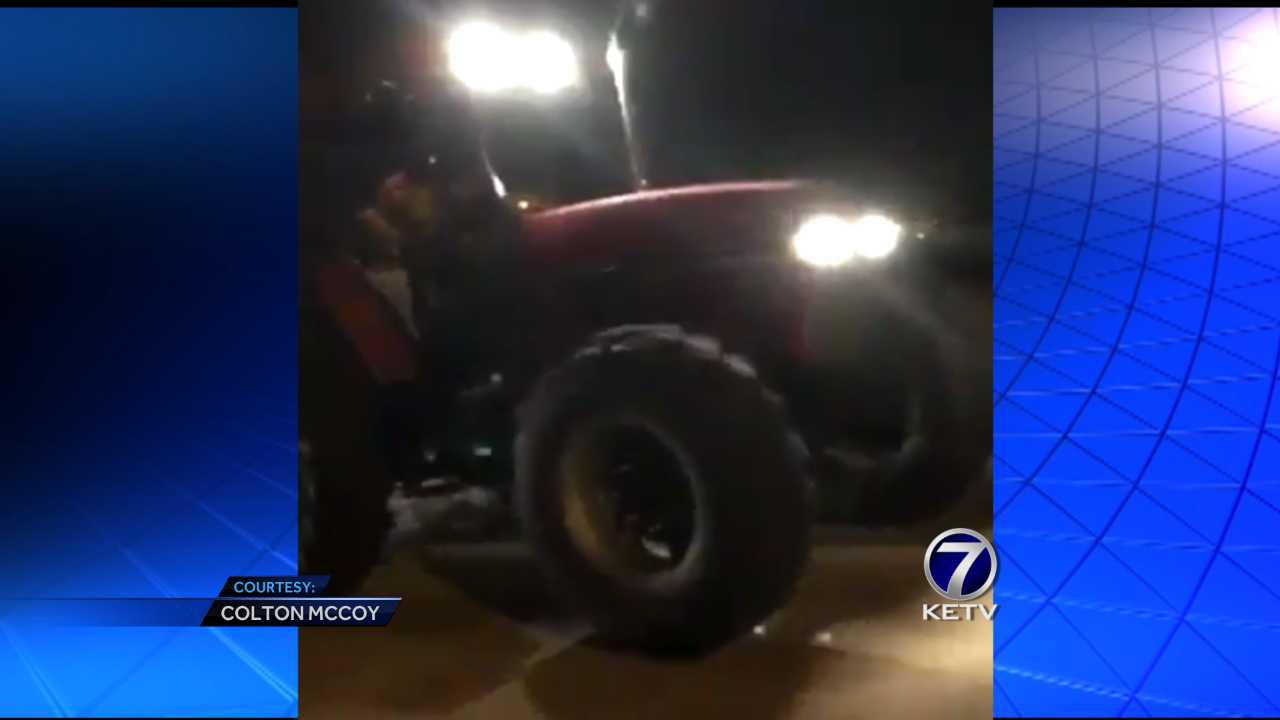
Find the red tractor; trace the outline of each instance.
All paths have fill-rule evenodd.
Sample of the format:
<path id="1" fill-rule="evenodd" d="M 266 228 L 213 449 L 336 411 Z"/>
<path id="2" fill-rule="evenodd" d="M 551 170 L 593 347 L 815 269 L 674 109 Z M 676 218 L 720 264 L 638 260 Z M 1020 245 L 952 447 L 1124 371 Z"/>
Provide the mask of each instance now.
<path id="1" fill-rule="evenodd" d="M 681 64 L 671 45 L 713 19 L 701 3 L 629 3 L 607 49 L 633 150 L 629 171 L 642 190 L 537 212 L 509 213 L 498 182 L 473 219 L 481 227 L 471 251 L 431 247 L 407 258 L 420 328 L 410 328 L 352 265 L 315 263 L 304 267 L 301 404 L 304 571 L 333 574 L 336 588 L 357 584 L 374 562 L 388 522 L 386 498 L 394 477 L 431 472 L 432 458 L 450 457 L 447 472 L 461 482 L 500 487 L 547 572 L 595 619 L 600 634 L 637 647 L 708 648 L 732 637 L 782 606 L 803 571 L 814 519 L 886 525 L 945 510 L 982 474 L 990 456 L 990 335 L 989 226 L 984 207 L 968 217 L 840 184 L 801 180 L 717 182 L 670 186 L 660 156 L 637 141 L 659 121 L 646 112 L 666 107 L 653 80 L 634 74 L 656 64 Z M 478 177 L 500 164 L 483 136 L 474 164 L 455 160 L 470 139 L 438 144 L 418 153 L 420 163 Z M 444 423 L 426 422 L 426 408 L 449 408 Z"/>

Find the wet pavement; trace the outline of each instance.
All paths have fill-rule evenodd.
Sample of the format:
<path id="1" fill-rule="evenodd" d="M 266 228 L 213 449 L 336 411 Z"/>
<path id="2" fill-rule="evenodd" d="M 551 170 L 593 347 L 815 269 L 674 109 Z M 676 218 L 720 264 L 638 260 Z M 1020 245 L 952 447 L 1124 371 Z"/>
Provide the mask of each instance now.
<path id="1" fill-rule="evenodd" d="M 820 527 L 811 566 L 793 601 L 756 631 L 712 655 L 694 660 L 659 660 L 595 646 L 589 627 L 553 598 L 540 577 L 527 550 L 517 541 L 425 543 L 420 537 L 403 538 L 389 560 L 371 576 L 364 590 L 371 595 L 401 595 L 404 599 L 390 627 L 379 629 L 315 628 L 302 631 L 300 646 L 301 715 L 305 718 L 437 718 L 585 720 L 604 718 L 990 718 L 992 713 L 991 626 L 989 622 L 922 622 L 921 603 L 940 601 L 922 577 L 922 554 L 929 540 L 939 531 L 964 524 L 986 531 L 981 512 L 957 512 L 913 530 L 882 533 Z"/>

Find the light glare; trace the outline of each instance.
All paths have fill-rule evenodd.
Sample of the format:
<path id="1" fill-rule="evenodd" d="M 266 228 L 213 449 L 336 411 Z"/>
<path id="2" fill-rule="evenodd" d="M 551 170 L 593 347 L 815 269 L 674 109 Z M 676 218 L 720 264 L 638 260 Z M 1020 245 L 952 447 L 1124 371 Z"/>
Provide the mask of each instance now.
<path id="1" fill-rule="evenodd" d="M 510 33 L 489 22 L 475 21 L 458 26 L 447 39 L 446 50 L 450 72 L 469 89 L 484 94 L 495 94 L 519 88 L 543 95 L 555 94 L 577 84 L 579 80 L 578 60 L 572 46 L 563 38 L 549 31 L 536 31 L 518 35 Z"/>
<path id="2" fill-rule="evenodd" d="M 895 223 L 882 215 L 866 215 L 851 221 L 832 214 L 819 214 L 810 218 L 802 224 L 793 238 L 792 244 L 797 257 L 814 266 L 828 268 L 844 265 L 857 255 L 870 259 L 878 259 L 889 255 L 897 246 L 901 228 Z"/>
<path id="3" fill-rule="evenodd" d="M 883 258 L 892 252 L 897 246 L 901 227 L 882 215 L 867 215 L 856 220 L 852 225 L 854 250 L 857 254 L 873 259 Z"/>
<path id="4" fill-rule="evenodd" d="M 804 222 L 793 238 L 793 248 L 800 259 L 810 264 L 820 267 L 834 267 L 849 261 L 855 254 L 853 246 L 849 239 L 851 224 L 836 215 L 817 215 Z"/>
<path id="5" fill-rule="evenodd" d="M 448 41 L 446 49 L 451 72 L 467 87 L 479 92 L 488 93 L 499 92 L 513 87 L 519 79 L 514 71 L 520 65 L 514 52 L 515 44 L 507 33 L 495 25 L 485 22 L 471 22 L 461 26 L 453 32 Z"/>
<path id="6" fill-rule="evenodd" d="M 1240 59 L 1242 66 L 1231 74 L 1237 79 L 1254 86 L 1267 93 L 1267 99 L 1271 99 L 1280 93 L 1280 34 L 1275 31 L 1265 31 L 1254 35 L 1241 50 Z"/>
<path id="7" fill-rule="evenodd" d="M 539 31 L 530 34 L 521 39 L 518 64 L 523 70 L 523 86 L 540 94 L 553 94 L 576 84 L 578 80 L 577 60 L 574 51 L 567 41 L 549 32 Z"/>
<path id="8" fill-rule="evenodd" d="M 606 49 L 606 65 L 610 70 L 615 79 L 621 79 L 623 70 L 624 56 L 618 44 L 616 35 L 612 35 Z"/>

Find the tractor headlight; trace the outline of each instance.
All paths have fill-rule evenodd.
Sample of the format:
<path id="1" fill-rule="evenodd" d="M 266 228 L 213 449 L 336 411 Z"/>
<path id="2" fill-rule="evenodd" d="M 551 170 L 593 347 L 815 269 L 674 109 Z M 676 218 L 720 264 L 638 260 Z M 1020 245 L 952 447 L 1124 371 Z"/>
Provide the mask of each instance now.
<path id="1" fill-rule="evenodd" d="M 578 83 L 578 62 L 572 46 L 564 39 L 553 33 L 546 31 L 538 31 L 527 35 L 521 40 L 518 54 L 525 64 L 524 79 L 523 83 L 526 88 L 543 95 L 555 94 Z"/>
<path id="2" fill-rule="evenodd" d="M 879 259 L 888 256 L 898 245 L 901 227 L 886 217 L 876 214 L 869 214 L 851 219 L 832 214 L 819 214 L 810 217 L 802 223 L 792 239 L 792 248 L 799 259 L 815 267 L 830 268 L 844 265 L 856 257 Z"/>
<path id="3" fill-rule="evenodd" d="M 492 94 L 514 90 L 524 90 L 543 95 L 553 95 L 575 85 L 579 82 L 578 60 L 572 46 L 563 38 L 549 31 L 541 30 L 525 33 L 511 33 L 489 22 L 477 21 L 463 24 L 454 29 L 447 39 L 446 50 L 450 72 L 469 89 L 479 93 Z"/>

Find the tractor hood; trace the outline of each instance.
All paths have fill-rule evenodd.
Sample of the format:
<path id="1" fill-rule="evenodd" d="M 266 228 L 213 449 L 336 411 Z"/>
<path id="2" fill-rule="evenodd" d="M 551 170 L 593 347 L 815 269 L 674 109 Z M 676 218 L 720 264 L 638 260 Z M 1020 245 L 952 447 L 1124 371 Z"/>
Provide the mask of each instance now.
<path id="1" fill-rule="evenodd" d="M 882 213 L 902 225 L 904 236 L 918 224 L 901 209 L 862 201 L 830 185 L 812 181 L 786 180 L 711 184 L 651 190 L 586 202 L 525 216 L 526 252 L 534 259 L 553 261 L 613 262 L 636 258 L 679 258 L 736 255 L 766 255 L 790 251 L 790 239 L 805 219 L 821 212 L 845 216 L 868 212 Z"/>
<path id="2" fill-rule="evenodd" d="M 851 219 L 871 212 L 891 219 L 901 226 L 900 247 L 892 255 L 950 266 L 967 274 L 991 272 L 991 224 L 965 224 L 958 218 L 922 210 L 924 206 L 878 199 L 905 194 L 888 191 L 881 193 L 855 192 L 831 183 L 793 179 L 784 181 L 718 183 L 644 191 L 525 215 L 526 259 L 551 265 L 623 265 L 629 260 L 670 261 L 748 256 L 793 255 L 792 239 L 805 221 L 823 213 Z"/>

